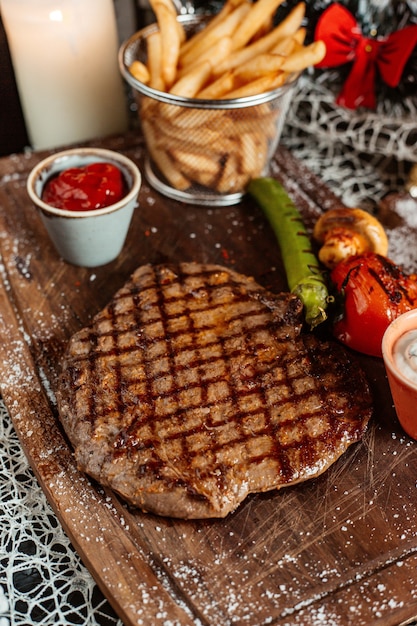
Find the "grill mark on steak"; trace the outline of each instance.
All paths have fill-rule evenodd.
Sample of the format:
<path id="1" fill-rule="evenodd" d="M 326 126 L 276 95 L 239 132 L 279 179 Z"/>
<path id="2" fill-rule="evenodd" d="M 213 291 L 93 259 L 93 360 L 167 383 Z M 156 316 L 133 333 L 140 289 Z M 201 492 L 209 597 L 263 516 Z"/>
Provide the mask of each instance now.
<path id="1" fill-rule="evenodd" d="M 163 299 L 160 278 L 155 271 L 158 297 L 157 307 L 159 313 L 151 322 L 160 321 L 162 327 L 161 335 L 166 346 L 166 353 L 169 364 L 168 368 L 175 380 L 180 370 L 188 369 L 196 371 L 195 381 L 184 386 L 176 379 L 167 391 L 157 394 L 158 399 L 175 399 L 174 403 L 176 408 L 165 417 L 161 417 L 159 422 L 152 420 L 153 431 L 165 421 L 169 421 L 174 417 L 180 417 L 190 405 L 181 408 L 176 397 L 184 390 L 190 391 L 193 387 L 199 390 L 199 399 L 195 406 L 204 406 L 211 407 L 216 406 L 217 400 L 208 403 L 207 394 L 207 385 L 201 385 L 201 372 L 203 365 L 207 364 L 207 358 L 196 356 L 202 351 L 196 346 L 195 327 L 189 308 L 185 305 L 180 315 L 170 316 L 167 312 L 167 304 L 181 300 L 187 303 L 187 292 L 184 293 L 183 275 L 177 271 L 178 285 L 180 289 L 179 297 Z M 211 345 L 220 345 L 222 349 L 220 355 L 211 359 L 212 364 L 216 362 L 223 363 L 228 384 L 228 394 L 222 399 L 226 402 L 230 402 L 235 406 L 239 406 L 239 397 L 252 394 L 255 390 L 253 384 L 251 389 L 236 391 L 228 364 L 242 353 L 241 349 L 227 352 L 224 345 L 225 339 L 221 336 L 215 341 L 211 341 Z M 151 447 L 155 449 L 158 444 L 157 433 L 153 432 L 153 436 L 147 440 L 138 442 L 130 433 L 134 433 L 137 427 L 137 419 L 133 420 L 129 428 L 129 432 L 125 431 L 114 443 L 115 448 L 121 450 L 138 447 Z M 196 353 L 195 359 L 182 366 L 177 366 L 174 361 L 171 339 L 180 337 L 188 332 L 192 340 L 182 351 L 192 351 Z M 165 436 L 164 441 L 180 440 L 183 446 L 182 458 L 190 461 L 197 454 L 187 449 L 187 437 L 194 436 L 206 429 L 208 425 L 201 425 L 197 428 L 182 429 Z M 173 332 L 168 329 L 168 321 L 182 316 L 186 316 L 185 329 Z M 225 444 L 210 444 L 210 449 L 214 451 L 246 441 L 247 437 L 241 433 L 235 439 Z M 222 422 L 216 424 L 218 428 L 232 421 L 238 433 L 240 423 L 243 416 L 243 411 L 236 411 L 233 416 Z M 270 415 L 264 403 L 260 403 L 264 405 L 266 426 L 262 431 L 262 435 L 271 435 L 273 428 Z M 263 323 L 250 328 L 249 334 L 268 329 L 272 325 Z M 249 312 L 242 314 L 229 316 L 230 321 L 238 320 L 243 322 L 245 317 L 249 317 Z M 208 294 L 208 306 L 197 310 L 199 313 L 216 307 L 211 304 L 211 290 Z M 278 457 L 282 451 L 275 445 L 269 456 Z M 224 379 L 223 375 L 210 378 L 211 385 Z M 263 392 L 259 383 L 255 392 L 262 398 Z M 205 473 L 200 472 L 201 479 L 205 477 L 212 471 L 208 469 Z M 284 470 L 285 464 L 284 454 L 280 464 Z M 289 475 L 293 472 L 290 466 L 287 472 L 281 471 Z M 200 326 L 200 330 L 204 331 L 210 326 Z M 267 457 L 263 453 L 258 460 L 263 460 Z M 254 344 L 253 352 L 261 347 Z M 155 396 L 148 390 L 149 395 L 155 400 Z M 152 376 L 145 376 L 146 380 L 150 381 Z M 240 301 L 247 302 L 247 295 Z M 154 382 L 160 377 L 155 375 Z M 248 337 L 245 341 L 251 345 Z M 251 372 L 251 381 L 255 380 Z M 235 336 L 241 336 L 239 331 Z M 209 420 L 208 426 L 213 426 Z M 254 457 L 250 460 L 256 462 Z"/>
<path id="2" fill-rule="evenodd" d="M 113 368 L 115 380 L 114 391 L 114 404 L 113 411 L 123 411 L 122 388 L 122 373 L 119 359 L 115 359 Z M 118 345 L 118 341 L 119 335 L 116 331 L 116 320 L 117 318 L 115 310 L 114 302 L 110 302 L 108 307 L 111 323 L 113 329 L 110 335 L 112 339 L 114 353 L 117 357 L 121 352 Z M 92 361 L 90 359 L 90 366 L 93 370 L 97 371 Z M 96 380 L 97 384 L 99 384 L 100 380 Z"/>
<path id="3" fill-rule="evenodd" d="M 193 387 L 200 390 L 202 404 L 207 402 L 207 387 L 198 383 L 201 379 L 198 374 L 201 370 L 201 360 L 198 356 L 198 349 L 194 335 L 196 331 L 195 324 L 188 303 L 188 295 L 185 286 L 185 275 L 180 269 L 176 272 L 179 295 L 171 298 L 164 298 L 163 286 L 165 282 L 162 277 L 161 268 L 156 268 L 158 300 L 162 326 L 162 332 L 167 348 L 167 355 L 170 371 L 173 379 L 169 389 L 162 396 L 167 400 L 175 398 L 175 410 L 172 414 L 177 416 L 180 426 L 178 432 L 166 438 L 167 442 L 177 439 L 180 443 L 182 459 L 188 460 L 190 455 L 187 445 L 187 438 L 196 432 L 195 428 L 191 430 L 187 428 L 185 411 L 187 407 L 181 407 L 178 395 L 184 387 L 179 379 L 180 372 L 184 371 L 184 367 L 177 367 L 175 360 L 176 351 L 173 346 L 173 341 L 178 341 L 183 334 L 187 333 L 191 340 L 187 350 L 195 351 L 196 357 L 195 362 L 189 362 L 187 366 L 191 371 L 195 370 L 197 375 L 197 381 L 186 386 L 188 391 Z M 174 303 L 183 302 L 180 315 L 170 316 L 168 307 Z M 185 317 L 184 328 L 176 331 L 170 330 L 170 326 L 175 320 L 179 321 Z M 210 308 L 211 294 L 208 290 L 208 308 Z M 184 432 L 184 437 L 178 437 L 180 431 Z M 180 484 L 185 482 L 179 478 L 176 482 Z M 155 428 L 158 422 L 154 421 Z"/>
<path id="4" fill-rule="evenodd" d="M 89 326 L 72 337 L 66 358 L 58 400 L 63 423 L 75 447 L 79 466 L 104 484 L 109 484 L 132 503 L 162 514 L 183 517 L 210 517 L 227 515 L 250 491 L 261 491 L 294 483 L 320 473 L 354 441 L 359 439 L 371 414 L 371 397 L 362 373 L 339 346 L 318 341 L 312 334 L 300 334 L 302 306 L 298 298 L 289 294 L 271 295 L 252 280 L 218 266 L 182 264 L 175 266 L 142 267 Z M 359 399 L 351 392 L 350 379 L 358 386 Z"/>

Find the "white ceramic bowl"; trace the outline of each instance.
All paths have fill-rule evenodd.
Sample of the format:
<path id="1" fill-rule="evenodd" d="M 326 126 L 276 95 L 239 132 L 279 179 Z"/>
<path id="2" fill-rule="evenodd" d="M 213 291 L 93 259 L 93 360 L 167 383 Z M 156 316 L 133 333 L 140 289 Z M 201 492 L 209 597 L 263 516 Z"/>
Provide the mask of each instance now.
<path id="1" fill-rule="evenodd" d="M 108 263 L 117 258 L 123 247 L 128 231 L 133 213 L 138 204 L 137 199 L 141 184 L 141 175 L 136 165 L 128 157 L 113 151 L 97 148 L 75 148 L 51 155 L 36 165 L 30 173 L 27 182 L 27 192 L 38 210 L 43 223 L 59 255 L 66 261 L 72 264 L 85 267 L 97 267 Z M 53 176 L 64 170 L 74 167 L 82 167 L 95 162 L 108 162 L 118 167 L 122 172 L 127 184 L 128 192 L 122 200 L 105 208 L 88 211 L 71 211 L 59 209 L 44 202 L 41 198 L 44 185 Z"/>

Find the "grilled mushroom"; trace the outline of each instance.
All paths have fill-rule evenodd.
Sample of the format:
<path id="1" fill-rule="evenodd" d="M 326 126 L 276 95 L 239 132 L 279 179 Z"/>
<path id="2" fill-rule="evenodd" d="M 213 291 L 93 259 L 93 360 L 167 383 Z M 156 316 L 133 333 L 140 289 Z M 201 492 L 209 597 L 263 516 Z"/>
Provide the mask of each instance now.
<path id="1" fill-rule="evenodd" d="M 369 251 L 386 256 L 388 251 L 388 239 L 382 224 L 368 212 L 358 208 L 338 208 L 326 212 L 316 222 L 313 233 L 313 237 L 321 246 L 318 255 L 321 262 L 327 267 L 331 269 L 344 259 L 359 254 Z"/>

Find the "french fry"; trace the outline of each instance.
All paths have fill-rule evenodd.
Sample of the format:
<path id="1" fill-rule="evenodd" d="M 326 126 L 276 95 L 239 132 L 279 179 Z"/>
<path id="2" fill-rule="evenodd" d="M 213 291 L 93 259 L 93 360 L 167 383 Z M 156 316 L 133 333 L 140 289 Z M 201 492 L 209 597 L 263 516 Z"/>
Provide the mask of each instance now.
<path id="1" fill-rule="evenodd" d="M 158 121 L 158 127 L 159 137 L 163 138 L 164 145 L 169 145 L 170 150 L 176 149 L 185 150 L 192 152 L 203 152 L 206 156 L 210 155 L 211 157 L 226 152 L 233 150 L 233 141 L 228 138 L 222 131 L 203 128 L 197 129 L 185 139 L 183 135 L 176 126 L 169 121 L 159 118 Z"/>
<path id="2" fill-rule="evenodd" d="M 240 170 L 250 178 L 255 178 L 261 176 L 267 162 L 268 150 L 268 144 L 265 138 L 259 133 L 248 132 L 240 136 L 240 148 L 239 150 L 241 162 Z"/>
<path id="3" fill-rule="evenodd" d="M 281 72 L 265 75 L 241 86 L 232 91 L 225 94 L 224 98 L 231 99 L 241 98 L 256 95 L 270 91 L 283 85 L 286 78 L 285 72 Z"/>
<path id="4" fill-rule="evenodd" d="M 234 74 L 237 79 L 246 82 L 252 81 L 259 77 L 276 72 L 281 69 L 282 65 L 286 58 L 281 55 L 269 54 L 260 54 L 234 70 Z"/>
<path id="5" fill-rule="evenodd" d="M 280 40 L 274 47 L 271 51 L 271 54 L 282 55 L 280 56 L 288 57 L 293 51 L 296 44 L 295 35 L 293 36 L 289 36 Z"/>
<path id="6" fill-rule="evenodd" d="M 150 81 L 150 73 L 148 68 L 145 64 L 138 60 L 132 62 L 129 68 L 129 70 L 134 77 L 139 81 L 147 85 Z"/>
<path id="7" fill-rule="evenodd" d="M 180 45 L 181 47 L 186 41 L 186 33 L 183 25 L 181 21 L 176 20 Z"/>
<path id="8" fill-rule="evenodd" d="M 172 6 L 164 0 L 151 0 L 151 5 L 156 15 L 161 35 L 162 71 L 162 77 L 168 89 L 174 83 L 176 76 L 180 47 L 180 34 L 178 27 L 176 13 L 172 11 Z"/>
<path id="9" fill-rule="evenodd" d="M 293 41 L 300 45 L 303 45 L 306 37 L 306 32 L 307 34 L 306 28 L 302 27 L 300 27 L 293 36 Z"/>
<path id="10" fill-rule="evenodd" d="M 250 11 L 250 5 L 247 3 L 242 3 L 214 28 L 204 31 L 205 36 L 201 37 L 197 43 L 184 52 L 180 50 L 179 62 L 181 67 L 194 62 L 203 54 L 210 50 L 219 39 L 232 36 L 239 24 Z"/>
<path id="11" fill-rule="evenodd" d="M 243 116 L 239 114 L 239 110 L 234 111 L 230 111 L 228 115 L 224 115 L 222 119 L 222 131 L 225 137 L 238 137 L 248 133 L 253 132 L 254 128 L 259 127 L 259 132 L 268 139 L 272 139 L 276 133 L 277 117 L 280 113 L 269 108 L 262 113 L 258 109 L 264 105 L 259 105 L 252 108 L 252 116 Z"/>
<path id="12" fill-rule="evenodd" d="M 193 98 L 202 88 L 209 78 L 211 71 L 211 66 L 210 62 L 206 60 L 194 66 L 189 72 L 185 74 L 174 84 L 170 90 L 170 94 L 189 98 Z"/>
<path id="13" fill-rule="evenodd" d="M 199 182 L 203 180 L 207 183 L 208 180 L 210 185 L 219 173 L 219 163 L 214 159 L 201 153 L 201 151 L 193 152 L 188 152 L 183 149 L 170 150 L 170 152 L 172 157 L 178 165 L 179 169 L 186 172 L 187 177 L 193 180 L 198 180 Z"/>
<path id="14" fill-rule="evenodd" d="M 248 181 L 247 175 L 240 172 L 239 164 L 239 160 L 236 154 L 230 154 L 226 160 L 221 176 L 216 184 L 216 190 L 220 193 L 232 193 L 241 191 L 245 186 Z"/>
<path id="15" fill-rule="evenodd" d="M 305 12 L 305 3 L 301 2 L 292 10 L 288 16 L 277 25 L 268 33 L 254 42 L 238 50 L 234 51 L 220 63 L 213 68 L 215 75 L 219 75 L 227 70 L 232 69 L 241 65 L 257 55 L 270 51 L 274 53 L 286 53 L 278 51 L 278 46 L 286 39 L 294 35 L 302 22 Z"/>
<path id="16" fill-rule="evenodd" d="M 242 21 L 233 36 L 233 50 L 239 49 L 246 45 L 262 26 L 267 18 L 273 15 L 278 7 L 284 0 L 258 0 L 256 3 L 252 4 L 251 9 Z"/>
<path id="17" fill-rule="evenodd" d="M 243 3 L 249 3 L 249 0 L 227 0 L 219 12 L 211 18 L 211 19 L 205 27 L 196 33 L 182 44 L 181 50 L 184 55 L 191 47 L 196 45 L 199 41 L 201 39 L 205 37 L 209 31 L 215 29 L 219 23 L 220 23 L 236 8 Z"/>
<path id="18" fill-rule="evenodd" d="M 149 35 L 147 39 L 148 67 L 150 76 L 149 85 L 154 89 L 162 91 L 165 91 L 166 86 L 162 74 L 162 51 L 161 34 L 159 30 Z"/>
<path id="19" fill-rule="evenodd" d="M 271 51 L 272 54 L 276 54 L 281 55 L 285 57 L 290 57 L 293 53 L 302 48 L 306 35 L 306 28 L 300 27 L 293 35 L 279 41 L 276 45 Z"/>
<path id="20" fill-rule="evenodd" d="M 192 182 L 207 188 L 214 189 L 216 184 L 215 181 L 217 177 L 217 174 L 213 175 L 212 173 L 201 170 L 195 169 L 189 170 L 186 165 L 182 166 L 184 174 L 189 177 Z M 218 166 L 217 170 L 220 170 L 220 166 Z"/>
<path id="21" fill-rule="evenodd" d="M 288 36 L 291 36 L 300 28 L 305 15 L 305 11 L 306 7 L 305 2 L 301 2 L 296 5 L 284 19 L 275 27 L 275 33 L 277 37 L 284 38 Z"/>
<path id="22" fill-rule="evenodd" d="M 190 182 L 180 171 L 173 160 L 164 149 L 161 148 L 156 137 L 154 127 L 149 123 L 142 119 L 142 126 L 143 130 L 151 157 L 162 173 L 174 188 L 184 191 L 190 187 Z"/>
<path id="23" fill-rule="evenodd" d="M 158 112 L 176 126 L 184 136 L 184 131 L 188 132 L 201 127 L 202 124 L 201 119 L 201 110 L 193 108 L 181 108 L 166 104 L 160 104 L 158 108 Z M 212 113 L 217 113 L 222 114 L 222 111 L 210 111 L 210 119 Z"/>
<path id="24" fill-rule="evenodd" d="M 224 37 L 217 40 L 213 45 L 213 46 L 201 54 L 193 64 L 187 65 L 179 70 L 177 73 L 177 79 L 180 78 L 200 63 L 204 61 L 208 61 L 212 69 L 223 59 L 229 55 L 231 50 L 231 37 Z"/>
<path id="25" fill-rule="evenodd" d="M 186 39 L 186 35 L 184 27 L 182 23 L 177 20 L 177 10 L 172 0 L 150 0 L 151 7 L 156 15 L 158 22 L 157 6 L 155 5 L 160 4 L 165 6 L 166 10 L 170 11 L 175 18 L 180 44 L 184 43 Z"/>
<path id="26" fill-rule="evenodd" d="M 320 62 L 324 57 L 326 53 L 326 48 L 324 42 L 320 41 L 316 41 L 307 46 L 301 46 L 285 59 L 281 69 L 285 72 L 292 73 L 301 71 Z"/>
<path id="27" fill-rule="evenodd" d="M 150 0 L 150 5 L 154 12 L 156 12 L 155 9 L 156 4 L 164 5 L 166 9 L 172 13 L 175 17 L 177 14 L 176 9 L 174 3 L 170 0 Z"/>
<path id="28" fill-rule="evenodd" d="M 235 87 L 235 78 L 232 69 L 228 71 L 223 73 L 218 78 L 196 94 L 196 98 L 212 100 L 213 99 L 220 99 L 228 92 L 232 91 Z"/>
<path id="29" fill-rule="evenodd" d="M 252 41 L 256 42 L 256 40 L 261 38 L 267 34 L 272 30 L 273 24 L 273 17 L 272 15 L 268 15 L 264 23 L 260 25 L 259 29 L 256 32 L 252 38 Z"/>

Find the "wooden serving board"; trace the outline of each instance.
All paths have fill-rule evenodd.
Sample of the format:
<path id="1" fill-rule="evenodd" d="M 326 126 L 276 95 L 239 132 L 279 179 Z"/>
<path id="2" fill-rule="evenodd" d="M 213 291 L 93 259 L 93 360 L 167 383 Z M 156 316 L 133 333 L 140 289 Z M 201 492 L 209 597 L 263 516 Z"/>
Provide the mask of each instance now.
<path id="1" fill-rule="evenodd" d="M 137 624 L 204 625 L 250 624 L 309 625 L 397 625 L 417 615 L 417 579 L 416 444 L 403 434 L 396 417 L 381 359 L 360 358 L 375 395 L 375 413 L 364 440 L 353 447 L 321 477 L 281 491 L 249 497 L 236 512 L 223 520 L 187 521 L 167 519 L 128 509 L 116 496 L 103 490 L 76 470 L 72 453 L 59 424 L 54 395 L 63 350 L 70 335 L 90 321 L 139 264 L 186 260 L 222 264 L 254 277 L 264 286 L 275 291 L 286 289 L 278 246 L 271 230 L 259 208 L 249 199 L 234 207 L 212 209 L 191 206 L 167 200 L 151 190 L 145 181 L 125 248 L 116 262 L 93 270 L 70 266 L 58 258 L 25 191 L 26 178 L 31 168 L 44 154 L 13 155 L 0 161 L 0 240 L 1 258 L 0 319 L 1 392 L 27 456 L 53 508 L 82 559 L 126 626 Z M 310 228 L 319 213 L 338 200 L 282 148 L 275 158 L 273 173 L 284 182 L 301 209 Z M 132 135 L 102 142 L 103 146 L 124 152 L 143 167 L 142 138 Z M 417 232 L 410 227 L 402 235 L 405 249 L 411 241 L 416 246 Z"/>

